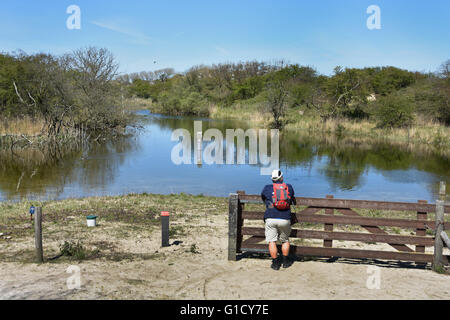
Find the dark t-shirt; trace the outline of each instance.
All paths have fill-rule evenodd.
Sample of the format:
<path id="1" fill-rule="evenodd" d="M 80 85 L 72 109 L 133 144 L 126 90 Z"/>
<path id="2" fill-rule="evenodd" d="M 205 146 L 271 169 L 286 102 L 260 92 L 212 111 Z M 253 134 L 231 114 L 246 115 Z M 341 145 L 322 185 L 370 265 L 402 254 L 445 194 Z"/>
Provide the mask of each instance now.
<path id="1" fill-rule="evenodd" d="M 261 194 L 262 199 L 266 205 L 266 209 L 264 219 L 270 219 L 268 218 L 277 219 L 291 220 L 291 210 L 279 210 L 272 206 L 273 184 L 265 186 Z M 291 199 L 291 204 L 296 204 L 295 201 L 294 189 L 293 189 L 292 185 L 286 183 Z"/>

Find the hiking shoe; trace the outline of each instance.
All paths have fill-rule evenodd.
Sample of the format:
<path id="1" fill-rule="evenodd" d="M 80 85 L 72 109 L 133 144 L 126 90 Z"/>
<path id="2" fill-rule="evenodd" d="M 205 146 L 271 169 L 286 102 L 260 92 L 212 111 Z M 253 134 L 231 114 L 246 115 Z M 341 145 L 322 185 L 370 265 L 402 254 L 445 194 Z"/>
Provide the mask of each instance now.
<path id="1" fill-rule="evenodd" d="M 271 268 L 274 270 L 279 270 L 281 266 L 279 260 L 277 259 L 272 259 L 272 263 Z"/>
<path id="2" fill-rule="evenodd" d="M 290 260 L 289 256 L 283 256 L 283 260 L 282 267 L 285 268 L 289 268 L 293 263 L 291 259 Z"/>

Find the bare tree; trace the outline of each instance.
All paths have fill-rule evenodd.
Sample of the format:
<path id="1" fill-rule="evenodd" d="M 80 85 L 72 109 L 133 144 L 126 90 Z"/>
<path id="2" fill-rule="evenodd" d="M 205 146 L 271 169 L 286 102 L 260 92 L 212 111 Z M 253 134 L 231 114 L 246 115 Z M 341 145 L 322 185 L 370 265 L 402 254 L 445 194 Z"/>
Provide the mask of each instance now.
<path id="1" fill-rule="evenodd" d="M 278 129 L 281 129 L 284 125 L 283 117 L 286 115 L 287 108 L 288 106 L 287 102 L 288 98 L 288 91 L 286 82 L 281 80 L 275 80 L 269 84 L 267 95 L 267 104 L 268 108 L 274 119 L 273 126 Z"/>
<path id="2" fill-rule="evenodd" d="M 115 86 L 113 81 L 117 76 L 118 66 L 112 53 L 105 49 L 101 48 L 89 47 L 90 48 L 80 49 L 75 51 L 66 57 L 68 67 L 73 79 L 74 88 L 76 92 L 76 103 L 77 107 L 73 115 L 74 121 L 77 127 L 81 126 L 89 131 L 98 132 L 107 132 L 111 129 L 125 126 L 125 117 L 122 111 L 119 107 L 119 101 L 120 89 Z"/>
<path id="3" fill-rule="evenodd" d="M 166 81 L 175 74 L 175 70 L 172 68 L 164 68 L 166 69 L 162 69 L 154 71 L 155 77 L 156 79 L 164 82 Z"/>
<path id="4" fill-rule="evenodd" d="M 440 76 L 446 79 L 450 79 L 450 59 L 441 64 L 441 65 L 438 72 Z"/>

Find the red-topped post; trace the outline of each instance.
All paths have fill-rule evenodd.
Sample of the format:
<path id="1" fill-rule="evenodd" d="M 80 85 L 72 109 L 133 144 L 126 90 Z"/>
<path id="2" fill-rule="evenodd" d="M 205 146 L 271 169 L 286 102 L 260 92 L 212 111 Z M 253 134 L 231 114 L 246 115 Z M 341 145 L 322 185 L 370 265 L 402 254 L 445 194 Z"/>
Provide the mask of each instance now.
<path id="1" fill-rule="evenodd" d="M 161 212 L 161 217 L 162 237 L 162 247 L 166 247 L 170 246 L 169 241 L 169 219 L 170 215 L 169 212 L 165 211 Z"/>

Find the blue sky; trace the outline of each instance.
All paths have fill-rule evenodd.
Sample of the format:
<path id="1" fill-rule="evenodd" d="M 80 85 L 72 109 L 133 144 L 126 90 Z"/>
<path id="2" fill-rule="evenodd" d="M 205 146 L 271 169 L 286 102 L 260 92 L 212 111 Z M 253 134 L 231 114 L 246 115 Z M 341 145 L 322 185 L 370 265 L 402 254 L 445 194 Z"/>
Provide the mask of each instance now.
<path id="1" fill-rule="evenodd" d="M 441 63 L 450 58 L 450 1 L 444 0 L 322 0 L 318 1 L 220 0 L 178 0 L 151 1 L 123 0 L 19 0 L 3 1 L 0 5 L 0 50 L 6 52 L 21 49 L 28 53 L 45 52 L 60 54 L 79 48 L 93 45 L 110 49 L 120 63 L 120 72 L 132 72 L 172 67 L 179 71 L 184 71 L 193 65 L 248 60 L 258 60 L 271 61 L 283 58 L 290 62 L 313 66 L 321 73 L 330 74 L 335 66 L 356 67 L 391 65 L 411 70 L 424 71 L 435 71 Z M 66 28 L 67 7 L 74 4 L 81 8 L 81 30 L 70 30 Z M 369 16 L 366 11 L 371 4 L 381 8 L 381 30 L 369 30 L 365 24 Z"/>

